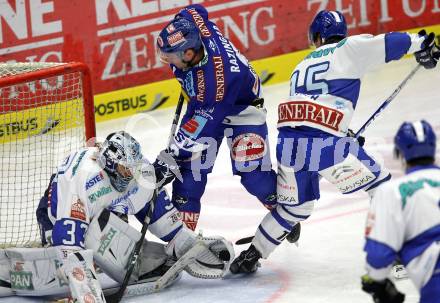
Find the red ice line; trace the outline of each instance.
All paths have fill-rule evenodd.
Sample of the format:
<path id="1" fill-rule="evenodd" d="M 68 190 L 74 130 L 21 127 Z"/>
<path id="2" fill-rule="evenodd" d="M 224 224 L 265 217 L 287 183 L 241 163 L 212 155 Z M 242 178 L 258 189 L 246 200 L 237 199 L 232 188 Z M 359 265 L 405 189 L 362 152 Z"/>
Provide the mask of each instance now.
<path id="1" fill-rule="evenodd" d="M 283 270 L 272 266 L 272 268 L 278 277 L 281 283 L 281 287 L 270 296 L 264 303 L 272 303 L 279 299 L 287 290 L 290 283 L 290 277 L 288 273 Z M 325 217 L 313 220 L 308 221 L 304 221 L 305 224 L 319 223 L 323 221 L 331 220 L 336 218 L 350 215 L 367 211 L 369 209 L 366 207 L 354 210 Z"/>

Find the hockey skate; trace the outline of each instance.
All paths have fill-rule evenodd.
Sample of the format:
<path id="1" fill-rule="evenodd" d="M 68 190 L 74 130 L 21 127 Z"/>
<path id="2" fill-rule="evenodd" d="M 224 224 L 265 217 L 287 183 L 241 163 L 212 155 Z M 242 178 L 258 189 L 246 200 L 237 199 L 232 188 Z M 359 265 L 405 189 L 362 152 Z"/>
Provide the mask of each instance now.
<path id="1" fill-rule="evenodd" d="M 248 249 L 242 252 L 232 263 L 230 267 L 230 270 L 233 274 L 246 273 L 246 274 L 256 272 L 259 266 L 261 266 L 259 260 L 262 257 L 260 252 L 252 244 Z"/>
<path id="2" fill-rule="evenodd" d="M 299 239 L 301 231 L 301 227 L 300 222 L 297 222 L 293 227 L 290 233 L 286 236 L 286 240 L 290 243 L 297 243 Z"/>

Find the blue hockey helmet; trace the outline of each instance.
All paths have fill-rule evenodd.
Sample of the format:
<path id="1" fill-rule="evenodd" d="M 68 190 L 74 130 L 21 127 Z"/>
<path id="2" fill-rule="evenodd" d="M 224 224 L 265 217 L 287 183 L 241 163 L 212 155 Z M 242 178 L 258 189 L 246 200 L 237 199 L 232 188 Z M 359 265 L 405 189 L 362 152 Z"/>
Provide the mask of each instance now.
<path id="1" fill-rule="evenodd" d="M 395 150 L 396 156 L 403 155 L 404 159 L 407 161 L 419 158 L 429 157 L 434 158 L 435 157 L 436 143 L 436 136 L 430 124 L 424 120 L 412 122 L 405 122 L 401 125 L 394 138 Z"/>
<path id="2" fill-rule="evenodd" d="M 322 10 L 316 15 L 309 28 L 309 42 L 314 43 L 318 33 L 324 41 L 331 37 L 340 37 L 345 38 L 347 34 L 347 26 L 345 18 L 341 12 L 337 11 L 332 11 Z"/>
<path id="3" fill-rule="evenodd" d="M 97 162 L 107 173 L 114 188 L 121 192 L 125 190 L 135 174 L 137 169 L 142 163 L 143 156 L 141 152 L 140 144 L 134 138 L 124 131 L 119 131 L 114 133 L 109 134 L 99 150 L 97 157 Z"/>
<path id="4" fill-rule="evenodd" d="M 170 53 L 183 52 L 188 49 L 192 49 L 199 50 L 202 44 L 199 30 L 195 23 L 184 18 L 178 17 L 167 24 L 162 30 L 159 35 L 157 39 L 157 45 L 159 50 L 163 53 Z"/>

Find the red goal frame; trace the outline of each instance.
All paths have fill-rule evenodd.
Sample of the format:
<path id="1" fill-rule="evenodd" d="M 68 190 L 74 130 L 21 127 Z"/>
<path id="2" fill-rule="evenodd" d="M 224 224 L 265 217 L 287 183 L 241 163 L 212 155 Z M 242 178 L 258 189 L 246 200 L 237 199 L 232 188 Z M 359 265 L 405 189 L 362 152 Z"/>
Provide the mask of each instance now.
<path id="1" fill-rule="evenodd" d="M 86 64 L 79 62 L 69 62 L 71 63 L 66 63 L 55 66 L 47 67 L 34 71 L 30 71 L 14 75 L 10 75 L 5 77 L 0 77 L 0 88 L 8 86 L 12 86 L 17 84 L 40 80 L 50 77 L 58 76 L 75 72 L 81 72 L 82 78 L 84 115 L 86 142 L 90 139 L 96 137 L 96 129 L 94 111 L 94 101 L 91 77 L 90 71 Z"/>

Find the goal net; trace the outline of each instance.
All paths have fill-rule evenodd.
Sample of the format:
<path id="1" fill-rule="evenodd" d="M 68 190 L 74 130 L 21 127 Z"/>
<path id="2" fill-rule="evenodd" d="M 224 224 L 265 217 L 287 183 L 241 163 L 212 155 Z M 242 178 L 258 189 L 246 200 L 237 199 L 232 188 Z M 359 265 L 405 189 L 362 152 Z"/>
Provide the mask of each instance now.
<path id="1" fill-rule="evenodd" d="M 86 145 L 87 140 L 95 137 L 95 125 L 90 75 L 86 65 L 78 63 L 0 63 L 0 224 L 0 247 L 17 247 L 34 245 L 40 238 L 35 214 L 39 201 L 48 185 L 51 175 L 67 154 Z"/>

